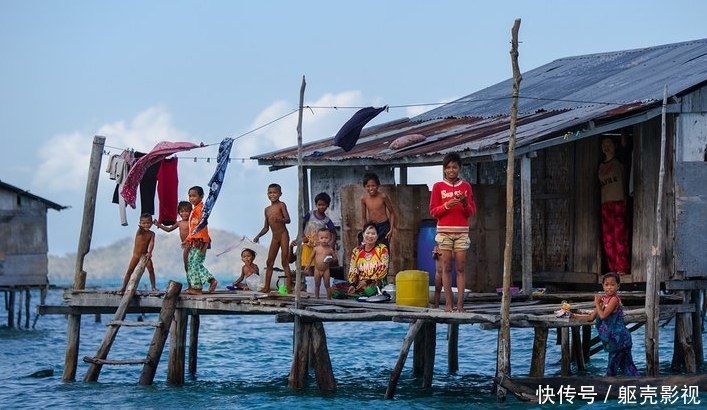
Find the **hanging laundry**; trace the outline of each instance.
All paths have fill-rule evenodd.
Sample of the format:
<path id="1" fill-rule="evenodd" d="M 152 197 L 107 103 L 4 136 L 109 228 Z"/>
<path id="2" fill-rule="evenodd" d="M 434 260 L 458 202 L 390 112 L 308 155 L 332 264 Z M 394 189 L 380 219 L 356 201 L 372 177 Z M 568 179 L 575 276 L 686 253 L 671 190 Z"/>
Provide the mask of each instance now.
<path id="1" fill-rule="evenodd" d="M 226 138 L 220 142 L 217 158 L 217 165 L 214 173 L 208 184 L 209 186 L 209 194 L 204 204 L 201 220 L 191 233 L 192 236 L 205 227 L 208 223 L 208 218 L 213 207 L 218 197 L 224 179 L 227 166 L 228 166 L 230 153 L 234 138 Z"/>
<path id="2" fill-rule="evenodd" d="M 113 195 L 112 202 L 119 205 L 119 213 L 121 225 L 126 226 L 128 225 L 126 213 L 126 201 L 118 194 L 123 187 L 129 171 L 130 165 L 133 163 L 134 159 L 133 153 L 125 149 L 121 154 L 112 155 L 109 159 L 106 170 L 111 180 L 115 180 L 116 186 Z"/>
<path id="3" fill-rule="evenodd" d="M 360 136 L 360 134 L 364 126 L 381 112 L 388 108 L 386 106 L 378 108 L 370 107 L 364 108 L 358 111 L 343 125 L 334 138 L 334 145 L 339 146 L 347 152 L 351 150 L 356 144 Z"/>
<path id="4" fill-rule="evenodd" d="M 159 207 L 158 222 L 166 226 L 170 226 L 177 222 L 178 189 L 178 158 L 174 158 L 164 159 L 161 164 L 157 176 L 157 192 L 159 200 Z"/>
<path id="5" fill-rule="evenodd" d="M 172 142 L 164 141 L 158 143 L 150 152 L 136 161 L 130 169 L 125 185 L 121 191 L 121 196 L 125 199 L 126 203 L 134 209 L 136 200 L 137 188 L 139 183 L 149 167 L 160 162 L 168 156 L 178 152 L 190 150 L 200 146 L 189 142 Z"/>

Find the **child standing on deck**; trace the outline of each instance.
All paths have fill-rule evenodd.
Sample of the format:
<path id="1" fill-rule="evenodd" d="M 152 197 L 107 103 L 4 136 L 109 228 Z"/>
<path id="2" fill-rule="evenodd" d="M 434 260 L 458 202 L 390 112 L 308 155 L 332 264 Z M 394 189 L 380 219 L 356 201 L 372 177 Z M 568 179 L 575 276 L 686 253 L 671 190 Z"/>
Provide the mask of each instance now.
<path id="1" fill-rule="evenodd" d="M 188 192 L 188 198 L 193 207 L 189 217 L 188 235 L 185 241 L 188 251 L 188 268 L 187 275 L 190 289 L 186 289 L 188 294 L 203 294 L 202 288 L 205 283 L 211 283 L 207 293 L 212 293 L 216 288 L 218 282 L 203 264 L 204 262 L 207 249 L 210 248 L 211 242 L 207 226 L 205 226 L 195 234 L 192 233 L 199 223 L 202 217 L 204 202 L 203 204 L 204 189 L 200 186 L 192 186 Z"/>
<path id="2" fill-rule="evenodd" d="M 282 265 L 286 278 L 286 285 L 288 293 L 292 293 L 293 287 L 289 262 L 289 252 L 290 238 L 286 226 L 291 220 L 285 203 L 278 199 L 282 196 L 281 185 L 273 183 L 268 186 L 267 195 L 272 204 L 267 206 L 264 211 L 265 220 L 263 229 L 254 237 L 253 242 L 258 243 L 260 237 L 272 229 L 272 237 L 267 256 L 265 282 L 259 292 L 269 292 L 274 265 L 274 261 L 278 251 L 281 253 L 281 259 Z"/>
<path id="3" fill-rule="evenodd" d="M 155 233 L 150 230 L 152 223 L 152 217 L 149 213 L 145 213 L 140 216 L 138 229 L 135 237 L 133 253 L 132 257 L 125 275 L 123 284 L 118 293 L 123 294 L 132 274 L 143 254 L 147 259 L 146 268 L 148 270 L 152 291 L 154 292 L 158 291 L 156 286 L 154 269 L 151 257 L 154 244 Z"/>
<path id="4" fill-rule="evenodd" d="M 620 277 L 617 273 L 609 272 L 602 277 L 602 284 L 604 295 L 595 295 L 595 310 L 589 315 L 570 314 L 570 318 L 587 321 L 596 321 L 599 338 L 603 343 L 604 349 L 609 352 L 606 376 L 616 376 L 622 373 L 627 376 L 640 376 L 632 358 L 632 339 L 629 331 L 624 324 L 624 316 L 621 301 L 617 294 L 620 284 Z"/>
<path id="5" fill-rule="evenodd" d="M 259 267 L 254 262 L 256 255 L 255 251 L 249 248 L 242 249 L 241 255 L 243 266 L 241 270 L 241 274 L 237 280 L 233 282 L 233 287 L 239 287 L 245 290 L 250 290 L 255 291 L 259 289 L 260 280 L 259 273 Z M 245 286 L 240 284 L 245 280 Z"/>
<path id="6" fill-rule="evenodd" d="M 192 210 L 192 204 L 187 201 L 180 201 L 178 204 L 178 213 L 181 219 L 174 224 L 169 226 L 166 226 L 158 222 L 158 220 L 154 220 L 154 224 L 160 229 L 166 232 L 171 232 L 178 228 L 181 241 L 181 246 L 183 250 L 183 260 L 185 272 L 188 274 L 188 252 L 186 240 L 189 233 L 189 217 Z M 187 274 L 188 289 L 191 288 Z"/>
<path id="7" fill-rule="evenodd" d="M 306 261 L 310 260 L 314 248 L 317 244 L 319 232 L 323 227 L 330 231 L 330 241 L 327 245 L 335 250 L 337 237 L 335 227 L 331 219 L 326 215 L 326 211 L 329 207 L 331 202 L 331 197 L 325 192 L 321 192 L 315 196 L 314 201 L 316 206 L 315 210 L 310 211 L 305 214 L 303 219 L 302 258 L 302 265 L 304 268 Z M 311 276 L 314 274 L 313 270 L 305 268 L 304 270 L 306 275 Z"/>
<path id="8" fill-rule="evenodd" d="M 379 191 L 380 181 L 376 173 L 366 173 L 363 177 L 363 186 L 366 191 L 360 200 L 362 213 L 361 226 L 365 226 L 367 222 L 371 222 L 375 223 L 379 234 L 379 241 L 390 248 L 389 241 L 396 229 L 395 222 L 395 215 L 392 203 L 388 195 Z M 359 244 L 363 242 L 363 235 L 359 234 Z"/>
<path id="9" fill-rule="evenodd" d="M 444 180 L 434 183 L 430 198 L 430 213 L 437 221 L 437 233 L 435 238 L 441 254 L 442 274 L 442 284 L 445 294 L 445 312 L 453 312 L 453 301 L 451 285 L 451 267 L 453 256 L 455 261 L 458 292 L 457 307 L 458 312 L 465 312 L 464 306 L 465 276 L 464 270 L 466 253 L 470 245 L 469 232 L 469 219 L 476 211 L 471 185 L 460 178 L 461 166 L 461 157 L 456 153 L 449 153 L 443 159 Z"/>
<path id="10" fill-rule="evenodd" d="M 305 271 L 314 261 L 314 290 L 315 298 L 319 298 L 321 282 L 323 278 L 327 299 L 332 299 L 332 293 L 330 283 L 330 271 L 329 267 L 331 263 L 337 262 L 337 257 L 335 251 L 330 245 L 330 232 L 325 226 L 318 231 L 317 240 L 317 244 L 314 248 L 305 267 Z"/>

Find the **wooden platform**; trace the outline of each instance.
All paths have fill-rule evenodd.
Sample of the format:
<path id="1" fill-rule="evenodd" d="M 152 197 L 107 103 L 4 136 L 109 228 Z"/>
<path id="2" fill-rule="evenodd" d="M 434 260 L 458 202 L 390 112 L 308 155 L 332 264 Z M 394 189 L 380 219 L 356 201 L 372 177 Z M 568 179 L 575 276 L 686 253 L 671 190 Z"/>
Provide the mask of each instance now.
<path id="1" fill-rule="evenodd" d="M 300 294 L 300 305 L 296 307 L 294 295 L 282 295 L 277 292 L 263 293 L 247 291 L 218 291 L 210 294 L 190 295 L 183 292 L 178 297 L 176 309 L 187 309 L 189 314 L 210 315 L 255 314 L 276 315 L 279 322 L 291 322 L 295 315 L 307 320 L 326 322 L 341 321 L 409 321 L 420 319 L 438 323 L 481 324 L 491 327 L 498 324 L 500 317 L 500 296 L 496 294 L 486 294 L 472 293 L 467 297 L 465 305 L 466 313 L 446 313 L 442 307 L 437 309 L 396 305 L 394 302 L 374 303 L 359 302 L 355 300 L 336 300 L 316 299 L 306 292 Z M 562 300 L 571 301 L 573 311 L 593 310 L 593 293 L 562 293 L 536 296 L 534 301 L 523 295 L 512 296 L 510 321 L 512 327 L 568 327 L 588 324 L 573 320 L 556 318 L 554 312 L 559 309 Z M 98 314 L 113 313 L 120 303 L 122 296 L 111 290 L 81 290 L 65 289 L 63 306 L 39 305 L 38 314 Z M 137 291 L 128 306 L 128 313 L 159 313 L 164 292 Z M 644 294 L 636 292 L 619 293 L 625 306 L 626 323 L 644 322 L 646 318 L 643 302 Z M 680 312 L 684 312 L 693 305 L 681 305 L 679 298 L 669 295 L 661 297 L 660 319 L 667 319 Z"/>

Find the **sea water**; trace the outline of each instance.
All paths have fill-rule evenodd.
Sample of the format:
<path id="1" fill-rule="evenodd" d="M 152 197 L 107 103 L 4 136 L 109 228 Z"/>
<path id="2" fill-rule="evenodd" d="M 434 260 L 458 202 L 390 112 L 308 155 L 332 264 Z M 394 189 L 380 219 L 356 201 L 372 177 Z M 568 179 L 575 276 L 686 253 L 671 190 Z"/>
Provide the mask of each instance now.
<path id="1" fill-rule="evenodd" d="M 324 323 L 337 389 L 330 393 L 319 393 L 312 373 L 301 391 L 288 389 L 288 374 L 291 367 L 293 324 L 276 323 L 272 315 L 201 316 L 197 369 L 192 378 L 187 374 L 184 386 L 170 386 L 165 382 L 169 341 L 158 366 L 153 386 L 138 386 L 142 365 L 103 366 L 97 382 L 82 382 L 89 365 L 80 358 L 94 356 L 106 332 L 106 323 L 113 315 L 82 315 L 79 356 L 75 382 L 63 382 L 67 319 L 62 315 L 45 315 L 38 317 L 34 329 L 7 328 L 7 310 L 2 310 L 0 317 L 0 355 L 2 362 L 0 377 L 0 408 L 17 409 L 266 409 L 305 408 L 309 410 L 354 409 L 379 407 L 389 409 L 547 409 L 560 407 L 556 404 L 521 403 L 509 393 L 505 403 L 498 403 L 492 391 L 496 362 L 496 330 L 480 330 L 479 325 L 459 325 L 459 371 L 452 373 L 447 372 L 446 325 L 437 325 L 437 343 L 433 382 L 430 388 L 421 388 L 422 379 L 412 374 L 412 351 L 407 359 L 392 401 L 383 398 L 404 337 L 409 325 L 403 323 L 377 322 Z M 107 358 L 117 360 L 144 358 L 153 335 L 151 327 L 123 328 L 119 331 Z M 511 374 L 522 378 L 528 375 L 534 334 L 532 329 L 511 329 Z M 557 376 L 560 372 L 560 352 L 554 328 L 548 337 L 546 375 Z M 672 324 L 660 328 L 661 373 L 668 373 L 673 339 Z M 633 356 L 640 371 L 645 372 L 644 333 L 641 328 L 633 333 L 634 343 Z M 575 399 L 572 408 L 603 409 L 641 406 L 599 400 L 592 404 Z M 593 355 L 587 366 L 586 375 L 602 376 L 606 367 L 606 352 Z M 49 289 L 46 305 L 62 305 L 63 288 Z M 33 291 L 30 324 L 34 321 L 38 295 Z M 120 282 L 112 281 L 93 285 L 103 288 L 119 288 Z M 30 377 L 34 372 L 51 369 L 53 376 Z M 701 393 L 702 404 L 683 406 L 688 409 L 705 407 L 707 397 Z M 158 314 L 148 314 L 141 319 L 156 321 Z M 126 320 L 138 320 L 138 314 L 129 314 Z"/>

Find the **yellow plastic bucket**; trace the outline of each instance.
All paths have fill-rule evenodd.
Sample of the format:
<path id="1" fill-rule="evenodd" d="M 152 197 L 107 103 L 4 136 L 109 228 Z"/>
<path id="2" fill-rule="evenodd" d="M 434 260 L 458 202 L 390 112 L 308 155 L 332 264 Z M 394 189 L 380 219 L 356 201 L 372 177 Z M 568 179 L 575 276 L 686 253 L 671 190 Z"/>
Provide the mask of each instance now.
<path id="1" fill-rule="evenodd" d="M 406 270 L 398 273 L 395 278 L 396 296 L 396 305 L 427 307 L 429 303 L 429 276 L 428 272 L 417 270 Z"/>

